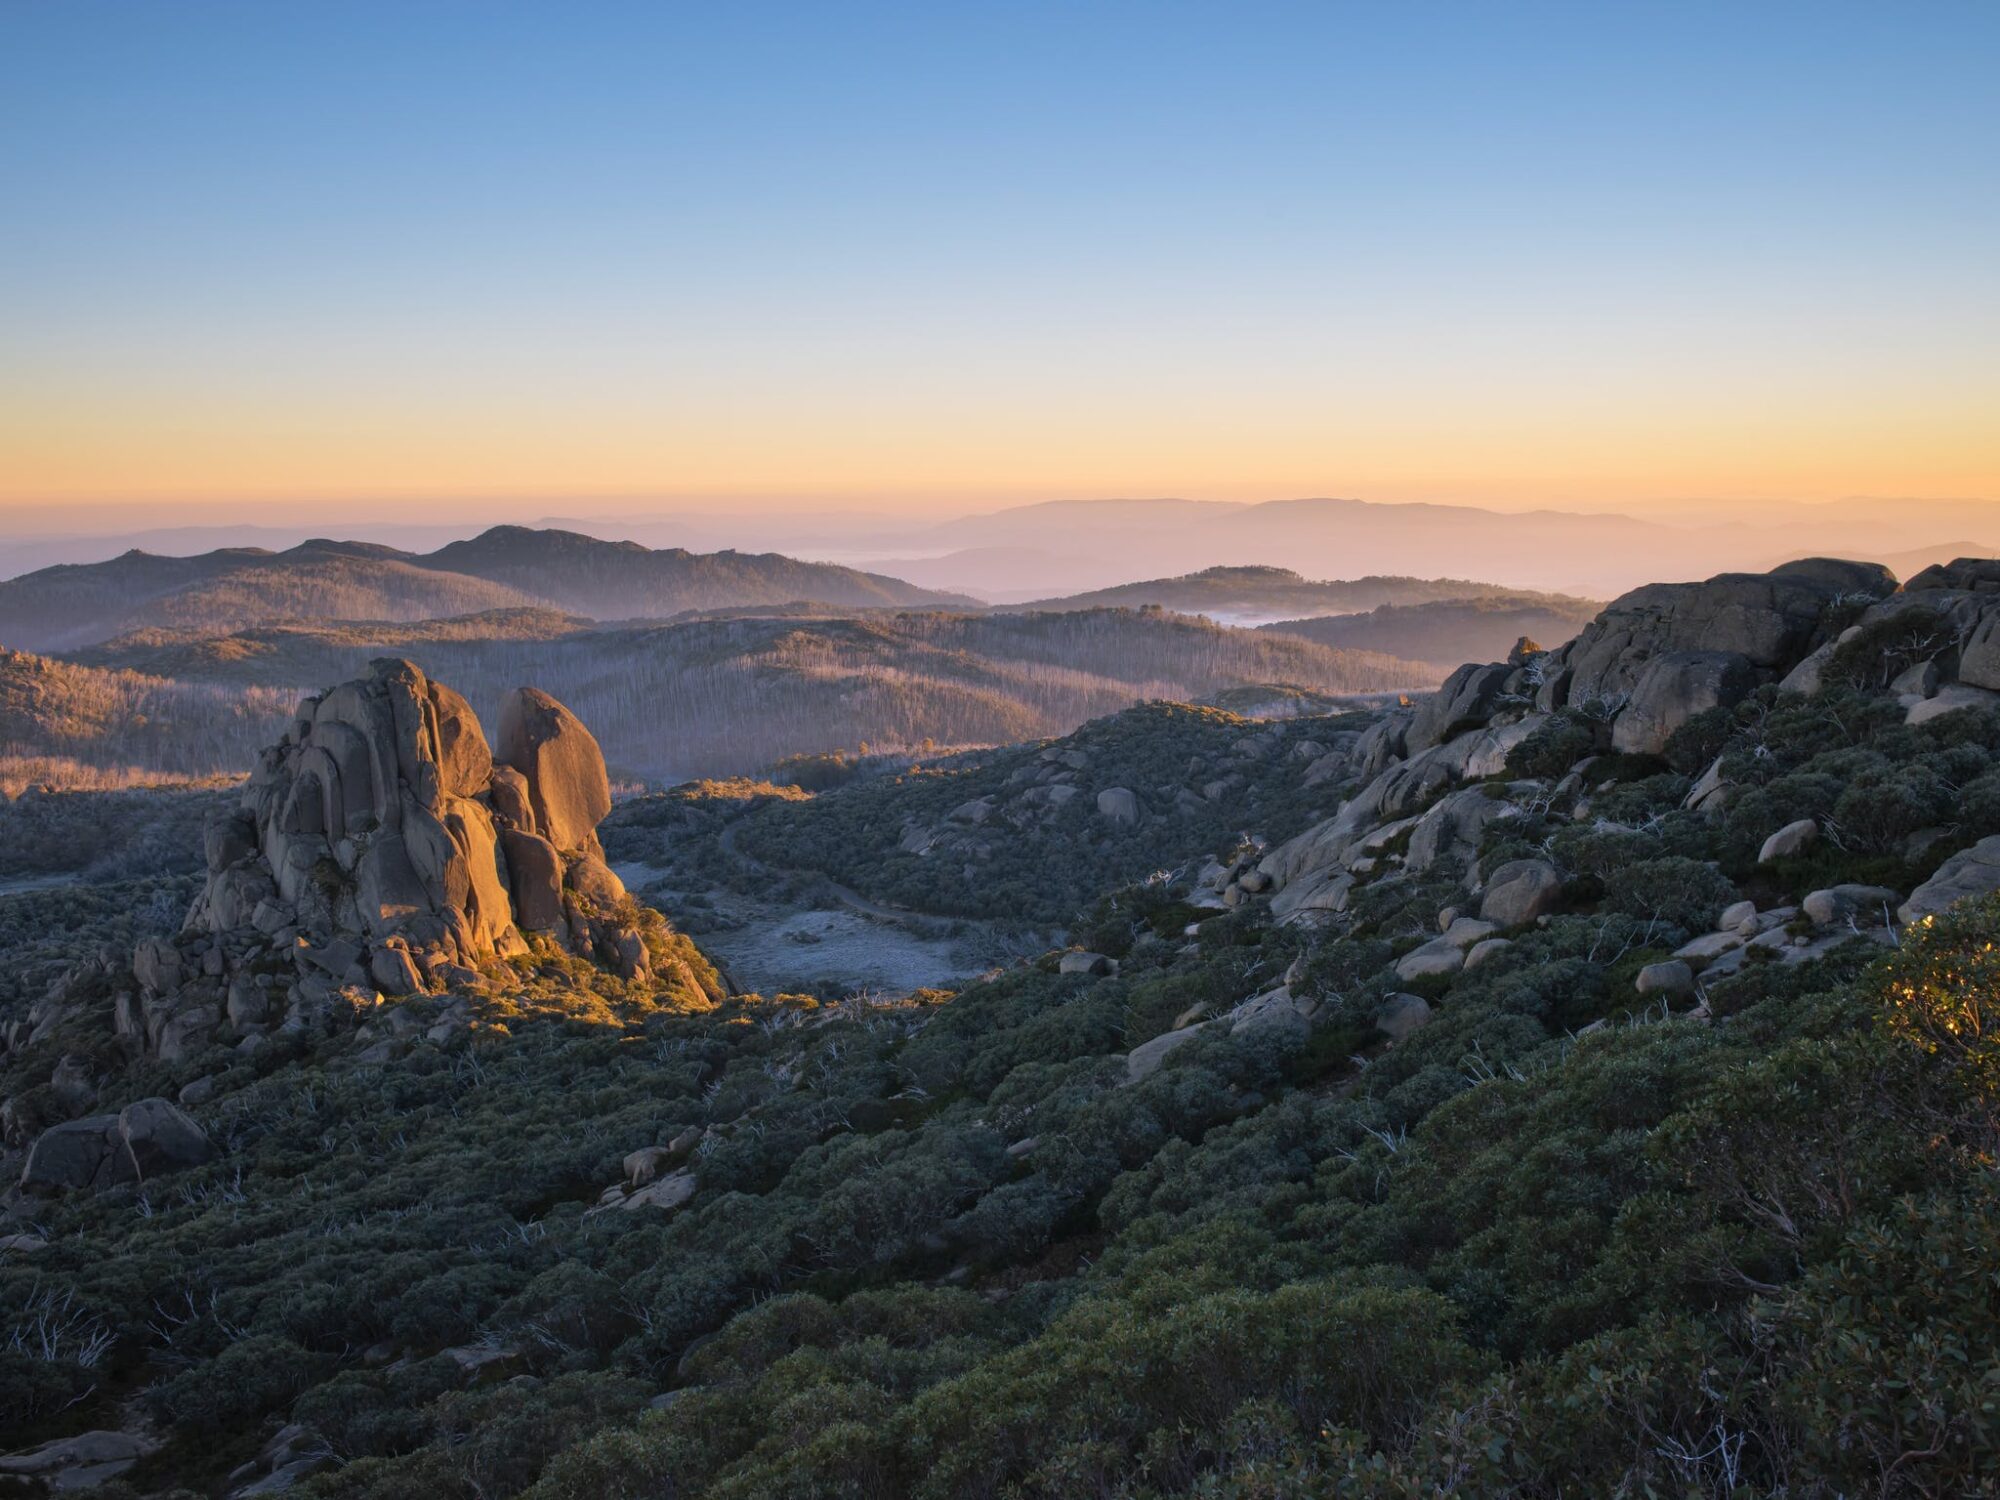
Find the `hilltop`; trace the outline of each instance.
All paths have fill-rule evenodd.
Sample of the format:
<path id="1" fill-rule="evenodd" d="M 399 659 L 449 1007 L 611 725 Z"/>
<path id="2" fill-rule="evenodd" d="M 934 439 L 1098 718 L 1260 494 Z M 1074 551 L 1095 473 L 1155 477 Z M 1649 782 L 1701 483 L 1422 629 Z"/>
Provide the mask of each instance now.
<path id="1" fill-rule="evenodd" d="M 183 558 L 133 551 L 103 563 L 59 565 L 0 582 L 0 640 L 18 648 L 52 651 L 97 644 L 134 631 L 165 628 L 215 634 L 285 620 L 375 620 L 407 622 L 496 610 L 551 609 L 598 619 L 663 618 L 691 610 L 810 599 L 847 608 L 974 604 L 967 597 L 920 589 L 891 578 L 769 554 L 651 550 L 632 542 L 604 542 L 578 533 L 504 526 L 422 555 L 372 543 L 311 540 L 281 552 L 236 547 Z"/>
<path id="2" fill-rule="evenodd" d="M 1152 607 L 1209 616 L 1225 623 L 1252 624 L 1299 617 L 1344 614 L 1372 610 L 1385 605 L 1411 605 L 1445 600 L 1503 599 L 1518 605 L 1544 603 L 1557 608 L 1596 606 L 1564 596 L 1533 594 L 1472 580 L 1378 575 L 1347 580 L 1314 581 L 1286 568 L 1260 565 L 1222 565 L 1175 577 L 1125 584 L 1073 595 L 1038 600 L 1010 608 L 1057 611 L 1111 607 Z M 1368 648 L 1406 656 L 1413 654 L 1372 641 Z"/>
<path id="3" fill-rule="evenodd" d="M 1595 616 L 1601 606 L 1595 602 L 1556 595 L 1527 595 L 1497 591 L 1482 597 L 1451 598 L 1411 604 L 1384 604 L 1359 613 L 1275 621 L 1260 628 L 1341 649 L 1393 650 L 1399 656 L 1431 663 L 1444 670 L 1461 661 L 1502 657 L 1523 636 L 1546 648 L 1566 643 Z"/>

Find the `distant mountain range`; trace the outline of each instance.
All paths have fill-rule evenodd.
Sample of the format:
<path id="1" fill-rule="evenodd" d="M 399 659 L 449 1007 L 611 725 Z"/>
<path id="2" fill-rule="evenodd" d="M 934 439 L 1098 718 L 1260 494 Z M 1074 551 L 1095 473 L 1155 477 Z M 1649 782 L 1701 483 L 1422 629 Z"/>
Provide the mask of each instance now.
<path id="1" fill-rule="evenodd" d="M 1450 600 L 1500 599 L 1517 606 L 1546 603 L 1565 609 L 1580 609 L 1585 621 L 1600 607 L 1597 603 L 1558 595 L 1527 594 L 1488 583 L 1459 579 L 1372 576 L 1348 580 L 1315 581 L 1285 567 L 1224 565 L 1180 576 L 1120 585 L 1067 596 L 1029 601 L 1014 607 L 1033 611 L 1155 606 L 1184 613 L 1202 614 L 1225 624 L 1260 624 L 1299 617 L 1349 614 L 1389 605 L 1411 605 Z M 1369 648 L 1406 656 L 1411 654 L 1375 641 Z"/>
<path id="2" fill-rule="evenodd" d="M 652 550 L 632 542 L 608 542 L 577 533 L 503 526 L 421 555 L 367 542 L 312 540 L 278 553 L 251 548 L 218 550 L 190 557 L 166 557 L 135 551 L 98 564 L 58 565 L 0 583 L 0 644 L 37 651 L 74 649 L 152 627 L 223 633 L 278 620 L 365 620 L 403 622 L 519 608 L 557 609 L 599 620 L 664 618 L 692 610 L 810 600 L 851 609 L 903 606 L 975 606 L 977 601 L 845 567 L 769 554 Z"/>
<path id="3" fill-rule="evenodd" d="M 1504 512 L 1463 505 L 1382 503 L 1335 497 L 1253 503 L 1151 499 L 1047 502 L 904 529 L 842 541 L 842 557 L 933 586 L 951 586 L 1010 603 L 1220 565 L 1281 563 L 1309 576 L 1348 578 L 1379 575 L 1472 577 L 1516 588 L 1609 598 L 1646 582 L 1702 579 L 1724 570 L 1762 571 L 1794 557 L 1818 554 L 1881 560 L 1904 574 L 1892 559 L 1909 555 L 1913 538 L 1991 535 L 2000 530 L 2000 501 L 1857 501 L 1823 505 L 1713 507 L 1667 520 L 1555 510 Z M 1960 540 L 1919 549 L 1948 557 L 1992 554 L 1989 546 Z M 805 555 L 832 555 L 803 538 L 785 544 Z"/>
<path id="4" fill-rule="evenodd" d="M 2000 533 L 2000 501 L 1875 498 L 1822 503 L 1683 500 L 1636 515 L 1556 510 L 1502 511 L 1473 506 L 1314 498 L 1248 503 L 1163 498 L 1051 501 L 953 517 L 760 506 L 718 511 L 712 500 L 671 512 L 573 517 L 550 510 L 530 525 L 500 531 L 561 532 L 667 550 L 745 548 L 880 574 L 933 593 L 972 595 L 1002 605 L 1041 600 L 1221 565 L 1284 565 L 1310 577 L 1459 576 L 1511 587 L 1609 598 L 1643 582 L 1704 578 L 1724 569 L 1762 571 L 1791 558 L 1815 553 L 1882 561 L 1903 577 L 1923 566 L 1912 557 L 1991 556 Z M 284 550 L 313 540 L 310 532 L 272 520 L 269 511 L 255 524 L 198 524 L 93 537 L 50 533 L 51 516 L 0 518 L 0 576 L 52 564 L 102 561 L 130 548 L 168 554 L 204 548 Z M 386 544 L 405 560 L 426 558 L 471 530 L 426 516 L 422 521 L 360 521 L 346 534 Z M 658 608 L 648 588 L 640 589 L 646 612 Z M 761 596 L 729 603 L 783 603 Z M 795 597 L 826 599 L 817 589 Z"/>

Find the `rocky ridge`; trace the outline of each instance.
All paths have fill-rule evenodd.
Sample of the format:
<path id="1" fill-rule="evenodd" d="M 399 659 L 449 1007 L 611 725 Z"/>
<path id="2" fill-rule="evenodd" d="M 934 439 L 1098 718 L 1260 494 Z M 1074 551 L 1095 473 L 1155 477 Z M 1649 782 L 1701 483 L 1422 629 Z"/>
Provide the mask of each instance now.
<path id="1" fill-rule="evenodd" d="M 505 700 L 495 752 L 465 699 L 403 659 L 381 659 L 364 676 L 302 701 L 281 741 L 263 753 L 238 802 L 212 813 L 204 830 L 205 877 L 178 931 L 74 966 L 0 1036 L 0 1050 L 23 1050 L 61 1035 L 96 1005 L 107 1005 L 117 1047 L 130 1062 L 181 1067 L 221 1046 L 247 1058 L 282 1038 L 352 1033 L 361 1062 L 396 1056 L 418 1036 L 438 1044 L 474 1024 L 471 999 L 505 963 L 555 952 L 702 1005 L 718 997 L 713 981 L 647 935 L 660 921 L 634 904 L 604 859 L 595 828 L 612 803 L 604 760 L 588 728 L 551 696 L 522 687 Z M 20 1187 L 31 1194 L 132 1184 L 210 1159 L 205 1131 L 181 1106 L 199 1108 L 215 1089 L 204 1075 L 181 1090 L 179 1102 L 143 1098 L 114 1113 L 96 1113 L 101 1071 L 85 1044 L 59 1061 L 42 1102 L 12 1097 L 0 1104 L 0 1147 L 22 1149 Z M 438 996 L 422 1008 L 389 1002 Z"/>
<path id="2" fill-rule="evenodd" d="M 1477 856 L 1487 824 L 1559 806 L 1574 820 L 1590 822 L 1594 757 L 1658 757 L 1681 728 L 1708 710 L 1731 708 L 1762 687 L 1812 695 L 1835 681 L 1895 691 L 1908 723 L 1920 724 L 1957 709 L 2000 705 L 2000 561 L 1966 560 L 1927 569 L 1902 586 L 1879 564 L 1815 558 L 1787 564 L 1765 575 L 1725 574 L 1700 583 L 1648 585 L 1615 600 L 1564 648 L 1544 653 L 1523 640 L 1505 662 L 1464 664 L 1418 706 L 1389 711 L 1359 735 L 1348 735 L 1312 773 L 1344 793 L 1337 813 L 1275 848 L 1209 866 L 1197 877 L 1197 904 L 1265 900 L 1281 921 L 1339 925 L 1358 893 L 1373 883 L 1462 872 L 1462 904 L 1440 914 L 1441 935 L 1398 961 L 1402 977 L 1454 971 L 1504 939 L 1495 933 L 1542 919 L 1561 906 L 1566 873 L 1547 860 L 1517 859 L 1481 876 Z M 1715 975 L 1730 972 L 1757 946 L 1796 962 L 1857 931 L 1889 941 L 1894 927 L 2000 886 L 2000 838 L 1958 853 L 1909 894 L 1853 883 L 1810 893 L 1799 906 L 1746 911 L 1678 952 L 1673 961 Z M 1503 781 L 1510 754 L 1561 714 L 1584 728 L 1566 772 Z M 1733 793 L 1719 755 L 1694 782 L 1683 806 L 1715 817 Z M 1759 857 L 1763 863 L 1804 853 L 1821 830 L 1809 819 L 1771 828 Z M 1661 972 L 1651 984 L 1677 987 L 1676 976 Z"/>
<path id="3" fill-rule="evenodd" d="M 264 752 L 239 805 L 212 818 L 205 831 L 207 878 L 179 934 L 142 943 L 132 958 L 136 988 L 118 997 L 118 1030 L 168 1061 L 206 1045 L 223 1027 L 251 1037 L 273 1026 L 323 1028 L 336 1013 L 370 1010 L 380 997 L 434 992 L 475 979 L 482 964 L 528 952 L 527 934 L 544 934 L 564 950 L 596 960 L 629 979 L 648 975 L 648 957 L 641 933 L 623 911 L 624 888 L 603 860 L 594 828 L 611 804 L 604 759 L 588 729 L 557 701 L 532 687 L 517 689 L 503 707 L 497 757 L 466 700 L 407 661 L 383 658 L 366 675 L 301 702 L 282 742 Z"/>

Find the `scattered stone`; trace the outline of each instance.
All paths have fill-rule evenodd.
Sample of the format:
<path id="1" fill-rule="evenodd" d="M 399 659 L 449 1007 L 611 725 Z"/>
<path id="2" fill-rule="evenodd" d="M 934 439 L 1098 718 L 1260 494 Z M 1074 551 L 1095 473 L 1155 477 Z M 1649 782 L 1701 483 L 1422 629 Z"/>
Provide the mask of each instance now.
<path id="1" fill-rule="evenodd" d="M 1062 974 L 1108 975 L 1116 972 L 1116 963 L 1101 953 L 1077 950 L 1064 953 L 1059 961 L 1058 971 Z"/>
<path id="2" fill-rule="evenodd" d="M 523 1357 L 522 1351 L 515 1346 L 479 1344 L 446 1348 L 439 1352 L 457 1366 L 463 1375 L 475 1381 L 495 1378 L 519 1365 Z"/>
<path id="3" fill-rule="evenodd" d="M 1897 914 L 1900 921 L 1907 924 L 1940 914 L 1959 902 L 2000 890 L 2000 835 L 1993 835 L 1950 857 L 1900 907 Z"/>
<path id="4" fill-rule="evenodd" d="M 1467 951 L 1464 966 L 1465 970 L 1470 971 L 1495 958 L 1513 946 L 1512 940 L 1502 938 L 1491 938 L 1480 941 Z"/>
<path id="5" fill-rule="evenodd" d="M 1406 981 L 1434 975 L 1455 973 L 1464 967 L 1466 954 L 1462 949 L 1444 936 L 1424 944 L 1399 958 L 1394 965 L 1398 977 Z"/>
<path id="6" fill-rule="evenodd" d="M 1755 903 L 1749 900 L 1744 900 L 1732 904 L 1722 910 L 1718 924 L 1719 928 L 1726 932 L 1740 930 L 1754 923 L 1758 915 Z"/>
<path id="7" fill-rule="evenodd" d="M 656 1145 L 641 1148 L 625 1155 L 622 1165 L 627 1183 L 634 1188 L 642 1187 L 656 1180 L 661 1174 L 666 1164 L 678 1154 L 671 1145 Z"/>
<path id="8" fill-rule="evenodd" d="M 162 1098 L 150 1098 L 130 1104 L 117 1116 L 117 1129 L 132 1162 L 135 1174 L 141 1180 L 206 1163 L 214 1156 L 214 1148 L 202 1128 L 178 1106 Z"/>
<path id="9" fill-rule="evenodd" d="M 1172 1052 L 1196 1036 L 1202 1028 L 1199 1024 L 1163 1033 L 1153 1038 L 1127 1054 L 1127 1083 L 1137 1083 L 1157 1072 Z"/>
<path id="10" fill-rule="evenodd" d="M 1899 901 L 1898 892 L 1885 887 L 1851 883 L 1811 892 L 1800 902 L 1803 913 L 1819 927 L 1845 922 L 1859 913 L 1883 920 Z"/>
<path id="11" fill-rule="evenodd" d="M 1964 683 L 1951 683 L 1938 688 L 1933 695 L 1909 702 L 1905 715 L 1905 725 L 1915 726 L 1930 722 L 1951 713 L 1971 709 L 1991 709 L 2000 706 L 2000 693 Z"/>
<path id="12" fill-rule="evenodd" d="M 549 695 L 532 687 L 516 688 L 503 703 L 499 723 L 498 760 L 518 772 L 525 782 L 535 822 L 528 831 L 538 833 L 563 853 L 579 850 L 598 855 L 595 826 L 611 808 L 610 788 L 602 754 L 595 738 L 575 715 Z"/>
<path id="13" fill-rule="evenodd" d="M 651 1208 L 665 1212 L 680 1208 L 694 1196 L 698 1183 L 693 1173 L 684 1168 L 662 1177 L 630 1193 L 617 1206 L 624 1211 L 635 1211 L 641 1208 Z"/>
<path id="14" fill-rule="evenodd" d="M 1718 756 L 1697 780 L 1683 800 L 1682 807 L 1686 810 L 1703 812 L 1707 816 L 1713 818 L 1725 810 L 1731 798 L 1733 789 L 1724 779 L 1722 773 L 1722 757 Z"/>
<path id="15" fill-rule="evenodd" d="M 1375 1020 L 1375 1026 L 1393 1042 L 1401 1042 L 1416 1031 L 1429 1024 L 1434 1014 L 1430 1003 L 1416 994 L 1398 993 L 1390 996 L 1378 1011 Z"/>
<path id="16" fill-rule="evenodd" d="M 1141 816 L 1141 807 L 1136 794 L 1128 788 L 1114 787 L 1098 792 L 1096 799 L 1096 807 L 1100 815 L 1113 823 L 1130 826 L 1139 823 Z"/>
<path id="17" fill-rule="evenodd" d="M 1635 980 L 1635 988 L 1641 996 L 1661 995 L 1676 996 L 1694 993 L 1695 975 L 1689 963 L 1676 959 L 1650 964 L 1640 969 Z"/>
<path id="18" fill-rule="evenodd" d="M 19 1181 L 25 1192 L 47 1194 L 76 1189 L 98 1189 L 133 1180 L 136 1174 L 129 1155 L 121 1149 L 117 1137 L 118 1116 L 105 1114 L 57 1124 L 43 1131 L 30 1146 Z"/>
<path id="19" fill-rule="evenodd" d="M 1560 873 L 1547 861 L 1529 858 L 1506 862 L 1493 872 L 1481 901 L 1480 917 L 1503 928 L 1521 925 L 1553 912 L 1560 905 L 1563 882 Z"/>
<path id="20" fill-rule="evenodd" d="M 1288 987 L 1280 986 L 1248 999 L 1231 1013 L 1231 1035 L 1239 1035 L 1255 1030 L 1271 1031 L 1303 1042 L 1310 1029 L 1305 1006 L 1293 996 Z"/>
<path id="21" fill-rule="evenodd" d="M 1820 832 L 1818 825 L 1814 819 L 1801 819 L 1782 827 L 1768 837 L 1760 848 L 1758 859 L 1760 865 L 1799 854 L 1817 842 Z"/>
<path id="22" fill-rule="evenodd" d="M 1650 659 L 1640 671 L 1628 702 L 1613 725 L 1613 749 L 1627 754 L 1662 754 L 1672 733 L 1700 712 L 1737 703 L 1757 685 L 1758 672 L 1748 658 L 1739 653 L 1727 651 L 1670 651 Z"/>
<path id="23" fill-rule="evenodd" d="M 39 1481 L 53 1492 L 91 1489 L 116 1479 L 159 1447 L 159 1442 L 139 1433 L 105 1430 L 94 1430 L 44 1443 L 39 1446 L 0 1457 L 0 1474 Z"/>

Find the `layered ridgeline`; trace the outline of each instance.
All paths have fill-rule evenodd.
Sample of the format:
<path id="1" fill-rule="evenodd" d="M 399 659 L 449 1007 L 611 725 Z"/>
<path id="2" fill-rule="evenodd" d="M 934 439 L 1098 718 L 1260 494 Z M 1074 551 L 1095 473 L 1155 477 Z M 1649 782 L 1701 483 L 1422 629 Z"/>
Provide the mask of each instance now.
<path id="1" fill-rule="evenodd" d="M 0 1474 L 119 1476 L 132 1490 L 337 1497 L 957 1496 L 1586 1495 L 1938 1496 L 1984 1493 L 2000 1459 L 1985 1407 L 2000 1373 L 1996 967 L 2000 832 L 2000 572 L 1976 565 L 1895 581 L 1867 566 L 1818 562 L 1629 594 L 1562 649 L 1467 667 L 1416 709 L 1277 726 L 1282 754 L 1207 748 L 1253 784 L 1218 845 L 1153 803 L 1144 751 L 1097 726 L 1019 757 L 936 772 L 994 799 L 982 835 L 1057 850 L 1014 806 L 1034 788 L 1076 810 L 1079 848 L 1131 810 L 1099 776 L 1127 781 L 1153 870 L 1075 913 L 1072 947 L 939 995 L 653 1003 L 674 991 L 559 951 L 368 1008 L 366 1030 L 301 1028 L 246 1048 L 225 1028 L 174 1060 L 114 1025 L 131 951 L 10 992 L 1 1067 L 10 1167 L 64 1128 L 131 1166 L 101 1184 L 16 1190 L 0 1252 Z M 4 899 L 8 934 L 31 913 L 66 931 L 58 895 Z"/>
<path id="2" fill-rule="evenodd" d="M 223 549 L 191 557 L 166 557 L 135 551 L 103 563 L 59 565 L 0 582 L 0 642 L 20 650 L 59 651 L 101 642 L 137 630 L 167 627 L 216 634 L 280 619 L 421 621 L 498 609 L 549 608 L 599 619 L 664 618 L 692 610 L 807 600 L 853 608 L 972 604 L 966 597 L 917 588 L 892 578 L 770 554 L 654 550 L 629 542 L 608 542 L 571 532 L 504 526 L 424 555 L 377 544 L 316 539 L 278 553 L 252 548 Z"/>
<path id="3" fill-rule="evenodd" d="M 1466 660 L 1503 656 L 1521 638 L 1547 649 L 1567 644 L 1599 611 L 1599 603 L 1553 595 L 1497 594 L 1478 598 L 1440 600 L 1414 604 L 1385 604 L 1359 613 L 1277 621 L 1262 628 L 1341 649 L 1384 650 L 1448 670 Z"/>
<path id="4" fill-rule="evenodd" d="M 484 717 L 517 682 L 555 683 L 597 733 L 615 770 L 651 779 L 741 773 L 793 754 L 874 746 L 991 745 L 1063 733 L 1090 719 L 1148 699 L 1192 700 L 1256 684 L 1284 684 L 1327 695 L 1421 689 L 1438 681 L 1437 669 L 1372 652 L 1335 650 L 1302 641 L 1219 627 L 1203 620 L 1136 611 L 1104 610 L 1064 614 L 885 613 L 860 619 L 734 618 L 640 627 L 592 628 L 571 617 L 526 613 L 410 625 L 277 625 L 215 638 L 153 632 L 76 654 L 77 660 L 187 682 L 283 687 L 343 677 L 384 652 L 402 655 L 459 687 Z"/>
<path id="5" fill-rule="evenodd" d="M 1584 619 L 1596 610 L 1593 603 L 1563 595 L 1535 593 L 1464 579 L 1380 575 L 1344 580 L 1313 580 L 1282 566 L 1215 566 L 1180 576 L 1118 585 L 1079 594 L 1038 600 L 1009 608 L 1033 610 L 1071 610 L 1156 607 L 1183 613 L 1207 615 L 1226 623 L 1247 624 L 1374 611 L 1387 606 L 1413 606 L 1441 602 L 1491 601 L 1515 607 L 1540 605 L 1553 609 L 1585 608 Z M 1367 642 L 1367 648 L 1402 656 L 1420 655 L 1378 639 Z"/>

